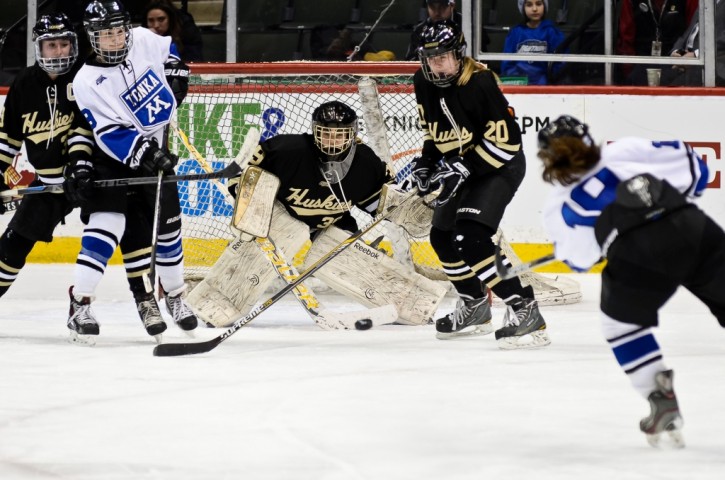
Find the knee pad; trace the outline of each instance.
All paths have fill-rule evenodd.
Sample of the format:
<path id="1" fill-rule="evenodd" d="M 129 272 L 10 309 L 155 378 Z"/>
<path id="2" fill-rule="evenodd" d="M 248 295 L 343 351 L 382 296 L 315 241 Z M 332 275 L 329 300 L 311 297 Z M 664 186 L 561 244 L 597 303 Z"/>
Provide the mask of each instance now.
<path id="1" fill-rule="evenodd" d="M 20 269 L 24 266 L 26 259 L 36 242 L 26 238 L 13 230 L 7 229 L 0 238 L 0 261 L 9 267 L 16 269 Z"/>
<path id="2" fill-rule="evenodd" d="M 453 234 L 452 243 L 459 256 L 465 260 L 469 265 L 473 265 L 495 254 L 495 246 L 492 239 L 496 231 L 485 225 L 471 221 L 464 220 L 457 223 Z"/>

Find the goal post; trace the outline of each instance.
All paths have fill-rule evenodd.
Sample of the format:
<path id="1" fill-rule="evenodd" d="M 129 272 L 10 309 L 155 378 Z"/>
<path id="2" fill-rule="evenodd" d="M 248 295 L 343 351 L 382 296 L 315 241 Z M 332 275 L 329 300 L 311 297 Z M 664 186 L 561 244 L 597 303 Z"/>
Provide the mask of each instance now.
<path id="1" fill-rule="evenodd" d="M 408 174 L 406 167 L 420 150 L 422 143 L 412 79 L 419 64 L 410 62 L 281 62 L 277 63 L 221 64 L 193 64 L 188 97 L 177 111 L 178 128 L 187 135 L 191 143 L 216 170 L 235 159 L 250 128 L 257 127 L 263 140 L 281 134 L 310 133 L 312 112 L 319 104 L 333 100 L 344 102 L 356 111 L 360 119 L 360 137 L 386 162 L 399 180 Z M 202 278 L 235 234 L 229 225 L 233 209 L 219 183 L 205 182 L 180 182 L 179 189 L 183 219 L 183 234 L 185 253 L 185 278 Z M 427 239 L 406 237 L 415 269 L 429 277 L 442 278 L 439 262 Z M 172 139 L 171 146 L 180 156 L 179 173 L 201 173 L 203 169 L 178 139 Z M 568 287 L 556 294 L 559 299 L 555 303 L 570 303 L 582 297 L 577 285 L 574 292 Z M 381 228 L 365 238 L 374 239 L 387 233 Z M 385 246 L 389 246 L 391 239 L 386 237 Z"/>

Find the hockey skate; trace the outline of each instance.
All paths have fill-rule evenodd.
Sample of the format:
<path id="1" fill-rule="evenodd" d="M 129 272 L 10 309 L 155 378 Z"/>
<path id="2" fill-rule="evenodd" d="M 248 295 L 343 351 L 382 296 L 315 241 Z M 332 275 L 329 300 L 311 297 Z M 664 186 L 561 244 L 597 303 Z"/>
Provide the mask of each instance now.
<path id="1" fill-rule="evenodd" d="M 182 297 L 183 289 L 177 293 L 176 291 L 168 293 L 164 296 L 166 308 L 169 314 L 172 315 L 174 321 L 180 328 L 186 332 L 193 330 L 198 326 L 198 320 L 196 315 Z"/>
<path id="2" fill-rule="evenodd" d="M 655 377 L 657 388 L 649 395 L 648 399 L 651 409 L 650 415 L 640 420 L 640 430 L 645 433 L 649 445 L 659 448 L 666 447 L 681 448 L 685 446 L 681 430 L 684 423 L 680 413 L 676 396 L 673 387 L 673 370 L 668 370 L 657 373 Z M 669 443 L 662 437 L 664 432 L 668 433 Z"/>
<path id="3" fill-rule="evenodd" d="M 535 348 L 542 347 L 550 344 L 550 340 L 546 331 L 546 324 L 538 309 L 538 302 L 534 299 L 525 299 L 517 295 L 513 300 L 509 301 L 502 329 L 498 329 L 495 333 L 499 348 L 504 349 Z"/>
<path id="4" fill-rule="evenodd" d="M 69 315 L 67 325 L 70 331 L 70 342 L 91 346 L 95 344 L 95 336 L 99 335 L 99 326 L 90 306 L 92 298 L 73 295 L 73 286 L 69 287 L 70 304 Z"/>
<path id="5" fill-rule="evenodd" d="M 494 330 L 491 322 L 492 316 L 490 302 L 491 302 L 490 293 L 488 293 L 479 299 L 459 299 L 455 310 L 442 318 L 436 320 L 437 338 L 442 340 L 468 336 L 476 336 L 489 334 Z"/>
<path id="6" fill-rule="evenodd" d="M 134 297 L 139 315 L 148 334 L 154 337 L 157 342 L 161 343 L 161 334 L 168 328 L 162 317 L 160 311 L 157 301 L 152 293 L 145 293 Z"/>

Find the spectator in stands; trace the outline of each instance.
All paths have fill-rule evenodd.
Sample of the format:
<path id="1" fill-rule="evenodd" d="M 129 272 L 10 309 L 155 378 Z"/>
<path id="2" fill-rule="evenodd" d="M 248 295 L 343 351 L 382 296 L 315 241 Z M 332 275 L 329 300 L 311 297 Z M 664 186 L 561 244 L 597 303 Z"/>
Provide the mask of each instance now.
<path id="1" fill-rule="evenodd" d="M 372 43 L 373 36 L 368 38 L 365 43 L 361 43 L 364 36 L 353 36 L 353 32 L 349 29 L 328 25 L 320 25 L 313 28 L 310 39 L 311 51 L 313 60 L 334 61 L 362 60 L 369 61 L 396 61 L 395 53 L 389 50 L 378 50 Z"/>
<path id="2" fill-rule="evenodd" d="M 458 25 L 462 26 L 462 17 L 461 13 L 455 10 L 455 0 L 426 0 L 426 4 L 428 16 L 426 20 L 415 25 L 414 29 L 411 36 L 411 40 L 404 60 L 418 60 L 418 56 L 417 51 L 420 44 L 420 37 L 425 27 L 429 24 L 445 20 L 451 20 Z M 483 29 L 481 47 L 482 51 L 486 51 L 486 47 L 490 41 L 484 29 Z"/>
<path id="3" fill-rule="evenodd" d="M 716 86 L 725 86 L 725 0 L 716 0 L 715 13 L 715 36 L 716 58 Z M 700 56 L 699 33 L 699 15 L 694 15 L 689 27 L 685 32 L 675 43 L 670 55 L 676 57 L 692 57 L 696 58 Z M 673 79 L 667 81 L 667 85 L 703 86 L 703 71 L 701 67 L 688 67 L 677 65 L 672 68 Z M 663 78 L 665 73 L 663 70 Z"/>
<path id="4" fill-rule="evenodd" d="M 673 50 L 675 41 L 684 33 L 698 9 L 698 0 L 622 0 L 619 15 L 616 53 L 622 55 L 655 56 L 666 55 Z M 647 85 L 645 69 L 655 67 L 655 65 L 622 65 L 620 75 L 620 82 L 627 84 L 640 85 Z"/>
<path id="5" fill-rule="evenodd" d="M 142 26 L 147 28 L 162 36 L 171 36 L 183 60 L 187 62 L 203 61 L 202 48 L 202 40 L 201 33 L 192 16 L 187 12 L 178 9 L 168 0 L 155 0 L 147 5 L 144 13 Z"/>
<path id="6" fill-rule="evenodd" d="M 505 40 L 503 52 L 508 53 L 542 54 L 553 53 L 564 40 L 564 34 L 555 26 L 553 22 L 545 18 L 549 10 L 549 0 L 518 0 L 518 7 L 523 17 L 523 22 L 512 28 Z M 548 83 L 547 76 L 549 62 L 517 61 L 508 60 L 502 62 L 501 72 L 502 76 L 524 76 L 528 78 L 528 84 L 544 85 Z M 564 65 L 557 62 L 554 71 L 558 70 Z"/>

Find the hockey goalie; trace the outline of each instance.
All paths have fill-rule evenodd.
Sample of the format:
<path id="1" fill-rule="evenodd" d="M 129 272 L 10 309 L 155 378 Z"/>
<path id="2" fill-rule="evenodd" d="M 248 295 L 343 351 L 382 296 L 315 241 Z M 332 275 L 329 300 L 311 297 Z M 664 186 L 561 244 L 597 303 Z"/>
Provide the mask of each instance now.
<path id="1" fill-rule="evenodd" d="M 298 274 L 288 261 L 309 240 L 313 240 L 304 263 L 311 265 L 358 229 L 351 211 L 356 208 L 373 215 L 380 208 L 393 179 L 385 163 L 367 146 L 358 139 L 358 119 L 356 113 L 344 103 L 333 101 L 320 104 L 312 114 L 312 133 L 278 135 L 259 144 L 242 176 L 229 182 L 229 191 L 236 198 L 232 225 L 242 233 L 232 241 L 206 276 L 189 294 L 188 301 L 208 325 L 216 327 L 229 326 L 252 309 L 278 275 L 290 284 Z M 410 325 L 429 325 L 447 290 L 445 286 L 404 267 L 374 246 L 359 240 L 324 265 L 314 276 L 335 290 L 369 308 L 362 311 L 342 314 L 323 311 L 311 290 L 301 283 L 294 293 L 318 325 L 326 329 L 350 329 L 359 320 L 370 321 L 371 325 L 395 322 Z M 411 216 L 396 211 L 396 222 Z M 427 208 L 419 198 L 411 208 Z"/>

